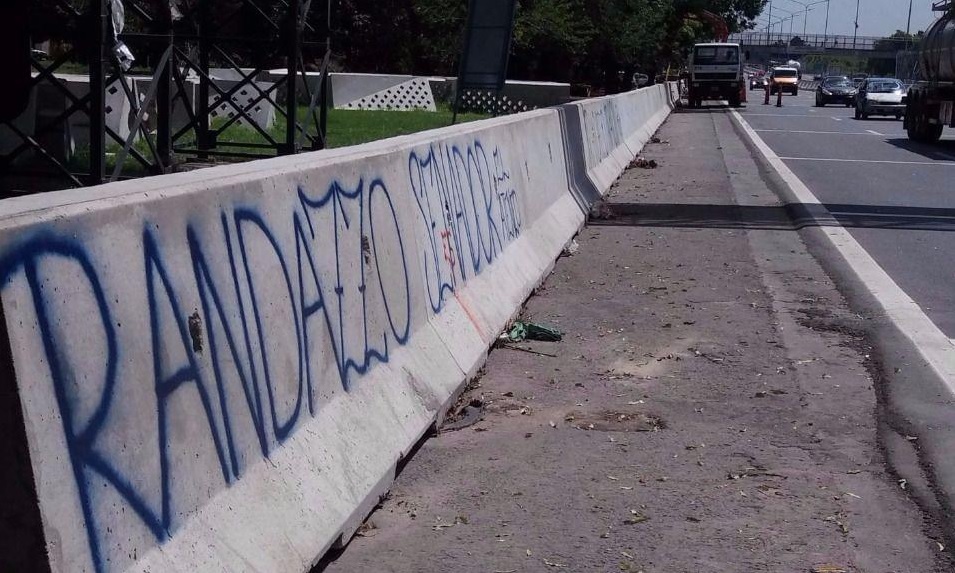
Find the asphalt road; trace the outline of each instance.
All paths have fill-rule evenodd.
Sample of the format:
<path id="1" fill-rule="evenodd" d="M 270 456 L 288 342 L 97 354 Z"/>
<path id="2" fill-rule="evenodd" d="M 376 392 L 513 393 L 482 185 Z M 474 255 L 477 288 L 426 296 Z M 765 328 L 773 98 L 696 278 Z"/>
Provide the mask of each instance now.
<path id="1" fill-rule="evenodd" d="M 783 108 L 762 105 L 762 99 L 751 92 L 748 107 L 740 112 L 759 135 L 816 196 L 904 291 L 918 303 L 934 323 L 950 338 L 955 338 L 955 150 L 955 131 L 947 130 L 937 145 L 916 144 L 907 139 L 901 122 L 893 118 L 853 119 L 853 109 L 840 106 L 814 107 L 814 92 L 803 90 L 798 97 L 784 96 Z"/>

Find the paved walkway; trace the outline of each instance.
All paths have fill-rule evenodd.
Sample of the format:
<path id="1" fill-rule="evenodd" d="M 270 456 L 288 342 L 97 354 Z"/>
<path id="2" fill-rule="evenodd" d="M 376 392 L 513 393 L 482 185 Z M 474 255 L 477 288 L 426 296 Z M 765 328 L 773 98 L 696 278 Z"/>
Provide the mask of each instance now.
<path id="1" fill-rule="evenodd" d="M 908 496 L 915 484 L 900 481 L 885 465 L 877 418 L 878 406 L 870 350 L 839 293 L 801 243 L 724 112 L 674 113 L 644 155 L 660 163 L 659 168 L 627 171 L 579 239 L 579 253 L 559 260 L 553 274 L 526 307 L 527 318 L 560 327 L 567 335 L 562 343 L 531 343 L 523 346 L 555 357 L 506 349 L 492 351 L 484 376 L 466 398 L 483 400 L 487 410 L 481 423 L 429 439 L 404 468 L 389 499 L 372 515 L 363 533 L 323 569 L 328 572 L 532 572 L 541 571 L 695 573 L 848 571 L 874 573 L 927 573 L 953 570 L 936 526 Z"/>

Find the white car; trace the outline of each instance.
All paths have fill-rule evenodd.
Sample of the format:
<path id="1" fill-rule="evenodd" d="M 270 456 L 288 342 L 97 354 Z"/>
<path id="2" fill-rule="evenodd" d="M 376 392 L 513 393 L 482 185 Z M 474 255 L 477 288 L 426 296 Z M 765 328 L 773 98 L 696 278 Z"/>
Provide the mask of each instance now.
<path id="1" fill-rule="evenodd" d="M 906 103 L 906 90 L 899 80 L 892 78 L 867 78 L 860 86 L 856 99 L 855 119 L 866 119 L 873 115 L 894 116 L 901 121 L 905 113 Z"/>

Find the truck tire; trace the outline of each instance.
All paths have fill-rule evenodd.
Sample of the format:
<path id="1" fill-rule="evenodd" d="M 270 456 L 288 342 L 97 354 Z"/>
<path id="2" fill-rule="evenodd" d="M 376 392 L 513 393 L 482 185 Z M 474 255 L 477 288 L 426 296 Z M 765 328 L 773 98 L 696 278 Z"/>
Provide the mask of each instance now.
<path id="1" fill-rule="evenodd" d="M 941 124 L 932 124 L 928 122 L 928 115 L 921 109 L 920 105 L 914 111 L 914 117 L 907 122 L 907 133 L 910 140 L 923 143 L 934 143 L 938 141 L 942 135 L 943 127 Z"/>

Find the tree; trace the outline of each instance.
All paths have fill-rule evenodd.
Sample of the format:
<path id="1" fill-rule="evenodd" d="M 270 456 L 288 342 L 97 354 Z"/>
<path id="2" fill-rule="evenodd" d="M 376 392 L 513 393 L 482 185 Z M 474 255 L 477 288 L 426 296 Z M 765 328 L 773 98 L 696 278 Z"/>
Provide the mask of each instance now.
<path id="1" fill-rule="evenodd" d="M 767 0 L 518 0 L 509 72 L 511 78 L 582 82 L 614 88 L 621 71 L 627 78 L 636 70 L 650 74 L 681 58 L 693 43 L 713 36 L 712 28 L 693 16 L 705 9 L 723 18 L 732 32 L 749 28 Z M 455 75 L 459 58 L 468 2 L 461 0 L 341 0 L 336 11 L 340 14 L 333 43 L 338 67 L 349 71 Z"/>
<path id="2" fill-rule="evenodd" d="M 881 52 L 897 52 L 906 49 L 911 46 L 916 45 L 921 39 L 922 32 L 915 35 L 909 34 L 902 30 L 898 30 L 890 36 L 877 40 L 873 45 L 873 50 Z"/>

